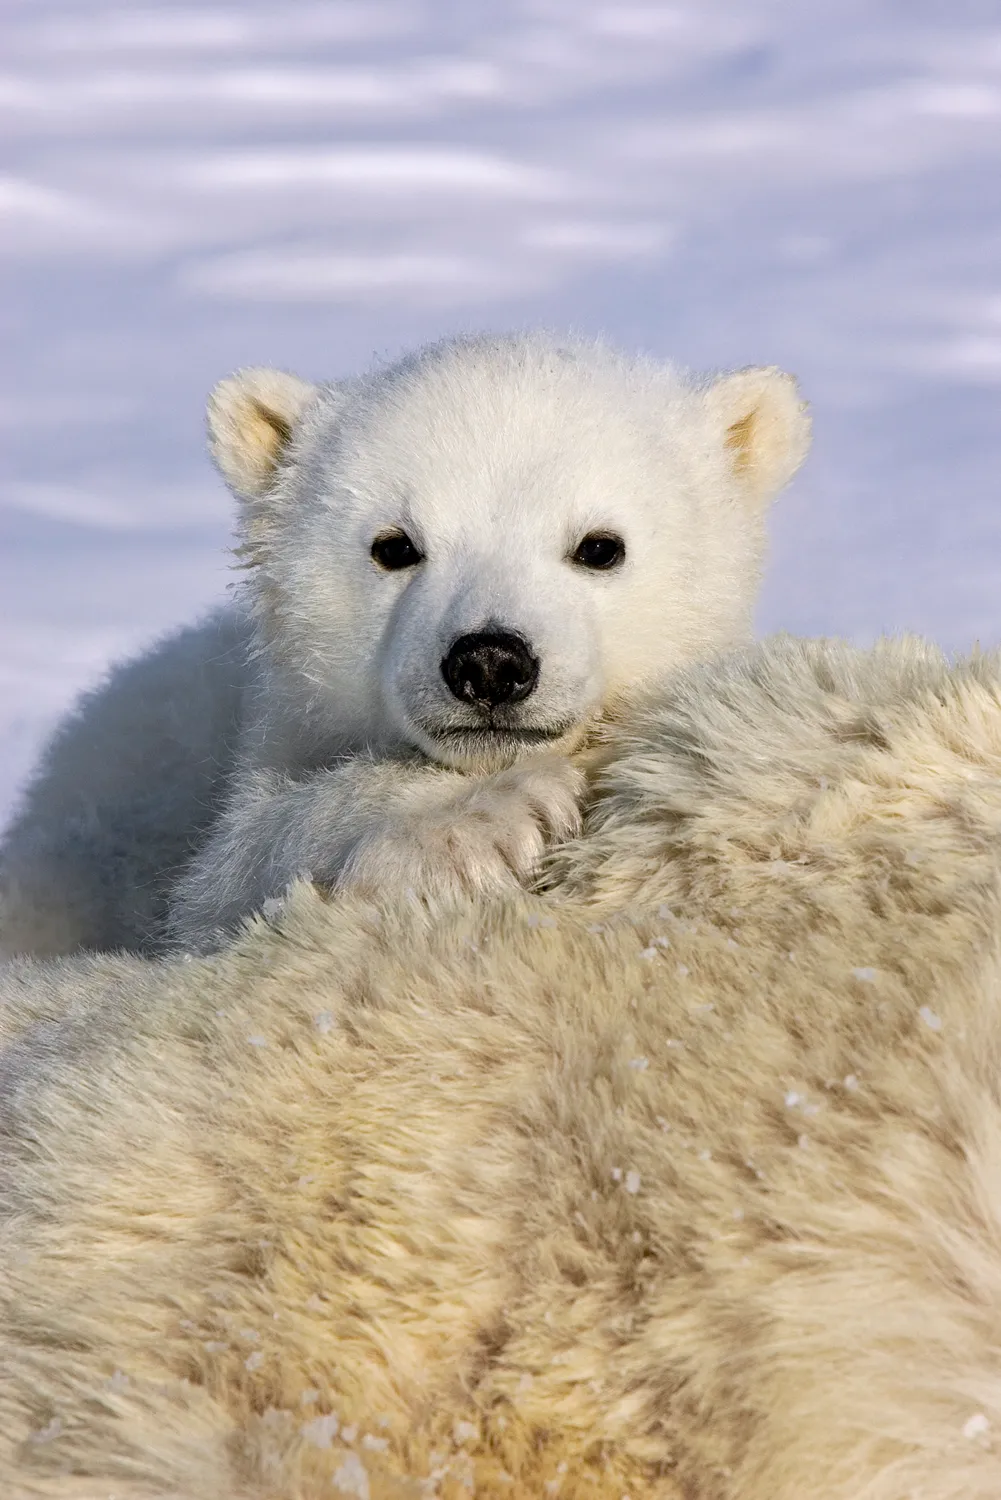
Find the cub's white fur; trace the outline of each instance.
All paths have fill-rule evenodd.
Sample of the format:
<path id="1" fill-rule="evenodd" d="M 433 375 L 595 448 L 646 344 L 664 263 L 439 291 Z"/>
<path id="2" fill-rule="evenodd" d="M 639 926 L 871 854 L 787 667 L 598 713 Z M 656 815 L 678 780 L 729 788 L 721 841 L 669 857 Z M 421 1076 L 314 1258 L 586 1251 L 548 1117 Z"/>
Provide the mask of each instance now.
<path id="1" fill-rule="evenodd" d="M 809 423 L 790 376 L 760 368 L 701 383 L 587 343 L 526 336 L 446 341 L 358 380 L 318 387 L 280 371 L 248 370 L 220 383 L 208 405 L 212 454 L 238 499 L 246 579 L 233 610 L 124 670 L 59 735 L 6 842 L 0 939 L 7 950 L 52 953 L 79 947 L 158 947 L 169 906 L 174 937 L 204 947 L 303 873 L 326 883 L 406 890 L 431 898 L 461 890 L 483 891 L 530 879 L 546 846 L 576 831 L 582 779 L 569 758 L 597 723 L 671 669 L 745 638 L 756 594 L 768 501 L 799 467 L 809 444 Z M 625 552 L 606 569 L 582 566 L 575 549 L 595 535 Z M 415 565 L 389 569 L 373 557 L 373 542 L 409 538 Z M 207 712 L 196 685 L 222 675 L 226 712 Z M 494 688 L 480 675 L 496 658 L 518 689 Z"/>

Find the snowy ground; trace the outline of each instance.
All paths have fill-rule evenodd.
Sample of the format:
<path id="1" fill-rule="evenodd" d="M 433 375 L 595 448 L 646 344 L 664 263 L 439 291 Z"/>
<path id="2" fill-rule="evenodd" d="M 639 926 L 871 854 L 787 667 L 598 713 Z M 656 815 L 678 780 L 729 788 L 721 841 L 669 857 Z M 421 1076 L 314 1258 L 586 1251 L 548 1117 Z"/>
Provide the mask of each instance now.
<path id="1" fill-rule="evenodd" d="M 761 627 L 868 637 L 883 630 L 921 629 L 951 646 L 1001 641 L 1001 14 L 993 0 L 420 0 L 142 1 L 6 0 L 0 110 L 10 164 L 0 183 L 7 282 L 0 563 L 0 818 L 53 716 L 109 662 L 218 598 L 226 586 L 227 497 L 202 456 L 202 408 L 207 387 L 239 363 L 272 362 L 328 378 L 455 328 L 571 325 L 702 368 L 772 361 L 797 371 L 816 410 L 816 453 L 778 512 Z"/>

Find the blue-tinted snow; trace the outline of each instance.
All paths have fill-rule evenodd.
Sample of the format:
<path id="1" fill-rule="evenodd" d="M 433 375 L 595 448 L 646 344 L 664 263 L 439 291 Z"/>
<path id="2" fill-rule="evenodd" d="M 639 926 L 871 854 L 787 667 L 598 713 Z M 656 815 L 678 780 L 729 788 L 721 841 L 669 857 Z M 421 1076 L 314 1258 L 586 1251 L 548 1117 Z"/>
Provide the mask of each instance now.
<path id="1" fill-rule="evenodd" d="M 281 4 L 7 0 L 0 82 L 0 123 L 9 158 L 0 185 L 6 280 L 0 562 L 0 813 L 52 719 L 107 663 L 218 599 L 227 584 L 228 499 L 202 456 L 202 403 L 216 377 L 245 362 L 271 362 L 329 378 L 457 328 L 568 324 L 702 368 L 772 361 L 797 371 L 816 411 L 816 448 L 807 468 L 780 506 L 760 626 L 869 638 L 882 630 L 919 629 L 954 647 L 1001 640 L 1001 431 L 1001 16 L 995 0 L 677 0 L 281 0 Z"/>

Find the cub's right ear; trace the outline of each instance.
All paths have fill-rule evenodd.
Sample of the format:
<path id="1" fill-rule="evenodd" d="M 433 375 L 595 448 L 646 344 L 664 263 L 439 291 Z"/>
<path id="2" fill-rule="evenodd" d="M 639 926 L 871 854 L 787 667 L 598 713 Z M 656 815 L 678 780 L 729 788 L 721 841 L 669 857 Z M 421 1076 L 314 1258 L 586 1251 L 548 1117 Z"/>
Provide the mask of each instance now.
<path id="1" fill-rule="evenodd" d="M 254 500 L 265 494 L 272 484 L 279 464 L 303 411 L 316 393 L 317 387 L 289 373 L 265 368 L 249 368 L 241 371 L 219 382 L 210 396 L 207 408 L 210 448 L 213 458 L 228 485 L 241 499 Z"/>
<path id="2" fill-rule="evenodd" d="M 728 454 L 739 489 L 757 506 L 771 500 L 798 470 L 810 446 L 811 424 L 808 409 L 800 397 L 795 378 L 773 367 L 753 367 L 720 377 L 707 388 L 705 396 L 713 425 Z"/>

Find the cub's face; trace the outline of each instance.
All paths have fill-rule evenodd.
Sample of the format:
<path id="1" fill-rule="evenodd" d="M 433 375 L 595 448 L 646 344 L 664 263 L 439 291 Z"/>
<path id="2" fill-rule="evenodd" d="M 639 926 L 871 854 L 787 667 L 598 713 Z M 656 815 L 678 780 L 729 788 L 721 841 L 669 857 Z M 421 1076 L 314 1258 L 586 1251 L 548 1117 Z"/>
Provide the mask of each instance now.
<path id="1" fill-rule="evenodd" d="M 753 371 L 695 390 L 662 369 L 630 365 L 583 345 L 561 349 L 541 339 L 483 340 L 439 346 L 376 377 L 347 386 L 314 388 L 274 372 L 246 372 L 217 388 L 209 414 L 217 460 L 245 503 L 244 527 L 265 656 L 281 683 L 287 713 L 298 703 L 313 736 L 341 743 L 412 746 L 442 764 L 488 770 L 540 749 L 570 750 L 608 709 L 680 663 L 730 644 L 747 630 L 757 579 L 766 501 L 793 471 L 806 447 L 806 422 L 787 376 Z"/>

